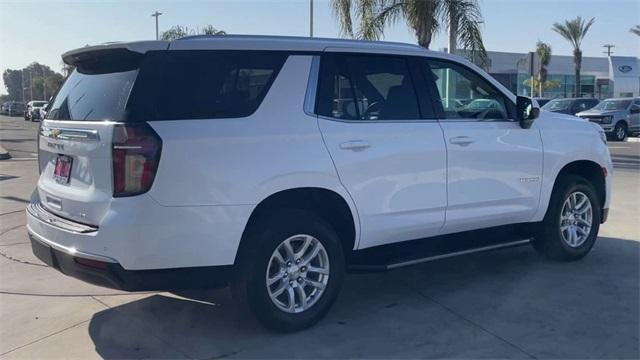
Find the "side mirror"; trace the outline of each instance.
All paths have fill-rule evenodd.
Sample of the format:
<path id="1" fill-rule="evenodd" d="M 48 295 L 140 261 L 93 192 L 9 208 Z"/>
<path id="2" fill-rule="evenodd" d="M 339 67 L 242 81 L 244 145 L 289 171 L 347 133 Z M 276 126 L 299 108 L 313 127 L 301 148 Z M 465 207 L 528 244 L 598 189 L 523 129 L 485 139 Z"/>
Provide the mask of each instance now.
<path id="1" fill-rule="evenodd" d="M 533 102 L 531 98 L 521 96 L 517 96 L 516 107 L 516 117 L 520 124 L 523 129 L 527 129 L 531 127 L 534 121 L 539 115 L 540 108 L 534 107 Z"/>
<path id="2" fill-rule="evenodd" d="M 636 114 L 640 113 L 640 107 L 632 107 L 630 110 L 630 114 Z"/>

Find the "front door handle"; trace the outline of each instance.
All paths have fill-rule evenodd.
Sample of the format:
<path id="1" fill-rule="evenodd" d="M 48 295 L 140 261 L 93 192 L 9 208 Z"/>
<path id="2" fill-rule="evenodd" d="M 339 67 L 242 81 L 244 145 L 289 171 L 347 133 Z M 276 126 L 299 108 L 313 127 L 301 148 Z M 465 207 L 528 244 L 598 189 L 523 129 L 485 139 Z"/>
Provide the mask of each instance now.
<path id="1" fill-rule="evenodd" d="M 367 141 L 361 140 L 353 140 L 346 142 L 342 143 L 339 145 L 340 149 L 347 150 L 356 151 L 362 151 L 370 147 L 371 146 Z"/>
<path id="2" fill-rule="evenodd" d="M 474 141 L 471 137 L 465 136 L 458 136 L 456 137 L 450 138 L 449 141 L 452 144 L 460 145 L 462 146 L 466 146 L 474 142 Z"/>

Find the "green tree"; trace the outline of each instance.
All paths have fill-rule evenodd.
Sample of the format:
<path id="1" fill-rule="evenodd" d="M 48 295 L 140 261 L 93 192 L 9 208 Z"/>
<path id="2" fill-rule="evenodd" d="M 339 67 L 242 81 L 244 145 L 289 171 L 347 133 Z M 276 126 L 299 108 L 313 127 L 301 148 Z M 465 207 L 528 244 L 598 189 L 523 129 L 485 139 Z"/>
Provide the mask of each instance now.
<path id="1" fill-rule="evenodd" d="M 630 29 L 630 33 L 631 32 L 636 35 L 640 36 L 640 25 L 636 25 Z"/>
<path id="2" fill-rule="evenodd" d="M 220 30 L 211 25 L 206 25 L 206 26 L 201 29 L 200 29 L 199 33 L 205 35 L 226 35 L 226 32 L 222 30 Z"/>
<path id="3" fill-rule="evenodd" d="M 403 20 L 413 31 L 419 45 L 425 48 L 429 48 L 433 36 L 445 28 L 449 30 L 449 40 L 451 51 L 455 53 L 458 41 L 470 59 L 479 59 L 483 64 L 486 60 L 486 52 L 482 39 L 480 27 L 482 16 L 477 0 L 335 0 L 331 0 L 331 4 L 334 14 L 338 18 L 342 35 L 361 39 L 374 40 L 380 39 L 384 34 L 386 27 Z M 358 26 L 354 32 L 354 21 Z"/>
<path id="4" fill-rule="evenodd" d="M 10 100 L 18 101 L 22 101 L 23 99 L 22 72 L 21 70 L 7 69 L 2 74 L 5 87 Z"/>
<path id="5" fill-rule="evenodd" d="M 3 79 L 8 94 L 11 99 L 16 101 L 47 100 L 55 93 L 63 81 L 63 76 L 45 65 L 34 62 L 26 67 L 18 70 L 10 69 L 6 69 L 3 73 Z"/>
<path id="6" fill-rule="evenodd" d="M 570 42 L 573 48 L 573 53 L 575 69 L 575 96 L 577 97 L 581 96 L 581 89 L 580 76 L 582 60 L 582 55 L 581 44 L 591 26 L 592 26 L 596 18 L 592 18 L 587 21 L 579 16 L 572 20 L 566 20 L 563 24 L 559 23 L 554 23 L 552 29 L 554 31 Z"/>
<path id="7" fill-rule="evenodd" d="M 523 85 L 524 85 L 528 88 L 530 88 L 533 80 L 533 85 L 534 89 L 536 89 L 540 88 L 545 90 L 550 89 L 557 88 L 560 86 L 560 82 L 555 80 L 547 80 L 543 82 L 540 82 L 540 80 L 536 78 L 528 78 L 523 81 Z"/>
<path id="8" fill-rule="evenodd" d="M 543 87 L 542 85 L 546 83 L 548 74 L 547 68 L 551 60 L 552 50 L 550 45 L 539 40 L 536 45 L 536 53 L 538 57 L 540 62 L 539 66 L 537 79 L 539 84 L 538 88 L 539 90 L 539 96 L 543 98 Z"/>
<path id="9" fill-rule="evenodd" d="M 218 29 L 211 25 L 207 25 L 201 29 L 191 29 L 186 26 L 175 25 L 160 34 L 160 39 L 162 40 L 171 41 L 179 39 L 183 37 L 195 35 L 226 35 L 226 32 Z"/>

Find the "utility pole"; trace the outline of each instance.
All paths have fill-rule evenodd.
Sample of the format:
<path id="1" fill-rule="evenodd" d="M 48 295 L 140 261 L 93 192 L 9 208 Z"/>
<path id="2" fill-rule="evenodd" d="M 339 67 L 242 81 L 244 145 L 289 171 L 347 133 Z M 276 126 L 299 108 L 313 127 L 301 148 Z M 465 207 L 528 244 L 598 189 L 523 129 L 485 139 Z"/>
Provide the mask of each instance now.
<path id="1" fill-rule="evenodd" d="M 158 20 L 160 15 L 162 15 L 163 14 L 157 11 L 150 16 L 155 17 L 155 26 L 156 40 L 159 40 L 159 27 Z"/>
<path id="2" fill-rule="evenodd" d="M 30 101 L 33 100 L 33 78 L 32 80 L 33 74 L 31 69 L 29 69 L 29 75 L 30 75 L 29 79 L 30 97 Z"/>
<path id="3" fill-rule="evenodd" d="M 24 69 L 21 69 L 21 100 L 24 104 L 25 102 L 25 91 L 24 74 Z"/>
<path id="4" fill-rule="evenodd" d="M 608 50 L 602 52 L 607 55 L 609 57 L 614 53 L 610 50 L 616 46 L 612 44 L 606 44 L 602 46 Z"/>
<path id="5" fill-rule="evenodd" d="M 313 20 L 314 14 L 313 12 L 314 8 L 313 4 L 313 0 L 310 0 L 310 36 L 312 39 L 313 35 Z"/>
<path id="6" fill-rule="evenodd" d="M 43 92 L 43 99 L 41 99 L 45 101 L 47 100 L 46 91 L 46 75 L 44 66 L 41 66 L 42 70 Z"/>

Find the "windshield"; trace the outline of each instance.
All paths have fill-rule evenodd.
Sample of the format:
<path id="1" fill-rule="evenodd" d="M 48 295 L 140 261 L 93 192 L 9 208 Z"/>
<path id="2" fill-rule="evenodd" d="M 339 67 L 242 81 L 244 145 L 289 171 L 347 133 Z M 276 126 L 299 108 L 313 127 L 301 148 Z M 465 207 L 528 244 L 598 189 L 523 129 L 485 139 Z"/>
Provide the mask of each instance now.
<path id="1" fill-rule="evenodd" d="M 565 110 L 569 109 L 572 103 L 572 100 L 552 100 L 543 106 L 542 109 L 550 111 L 558 111 Z"/>
<path id="2" fill-rule="evenodd" d="M 628 99 L 626 100 L 605 100 L 600 103 L 593 108 L 593 109 L 600 110 L 626 110 L 631 103 L 632 100 Z"/>

